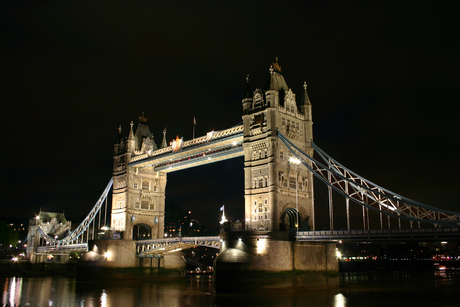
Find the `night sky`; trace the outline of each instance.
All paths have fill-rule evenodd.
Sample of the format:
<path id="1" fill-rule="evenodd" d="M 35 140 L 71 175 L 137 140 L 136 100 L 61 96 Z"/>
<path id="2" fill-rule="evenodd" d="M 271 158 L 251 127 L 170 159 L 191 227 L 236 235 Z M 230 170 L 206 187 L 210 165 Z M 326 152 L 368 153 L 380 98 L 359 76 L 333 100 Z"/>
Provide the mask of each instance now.
<path id="1" fill-rule="evenodd" d="M 128 134 L 130 120 L 136 123 L 143 111 L 157 144 L 161 142 L 164 126 L 169 141 L 178 135 L 186 140 L 192 139 L 194 115 L 197 122 L 195 135 L 200 136 L 211 130 L 222 130 L 240 123 L 242 114 L 241 102 L 249 73 L 252 88 L 263 87 L 269 76 L 269 66 L 278 58 L 287 83 L 300 99 L 304 80 L 308 83 L 308 91 L 313 106 L 314 142 L 330 155 L 357 173 L 394 192 L 432 206 L 460 212 L 458 150 L 460 87 L 459 1 L 152 1 L 84 1 L 19 1 L 0 2 L 0 86 L 2 146 L 0 216 L 31 218 L 40 211 L 64 212 L 68 218 L 78 221 L 89 213 L 111 177 L 113 147 L 120 124 Z M 239 158 L 168 175 L 167 199 L 192 212 L 192 216 L 212 228 L 219 218 L 219 207 L 224 204 L 232 220 L 244 218 L 243 159 Z M 320 197 L 327 189 L 316 185 L 319 209 L 327 205 Z"/>

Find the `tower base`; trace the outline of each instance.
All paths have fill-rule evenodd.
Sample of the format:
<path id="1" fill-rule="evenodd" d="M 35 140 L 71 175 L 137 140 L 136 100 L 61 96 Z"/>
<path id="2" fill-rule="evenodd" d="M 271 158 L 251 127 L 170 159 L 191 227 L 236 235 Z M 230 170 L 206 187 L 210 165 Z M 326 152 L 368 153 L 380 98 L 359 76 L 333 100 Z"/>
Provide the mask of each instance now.
<path id="1" fill-rule="evenodd" d="M 336 249 L 335 243 L 292 242 L 288 240 L 288 233 L 282 232 L 253 232 L 231 231 L 221 233 L 222 242 L 221 251 L 215 261 L 214 272 L 216 292 L 221 293 L 250 292 L 260 290 L 275 289 L 296 291 L 297 290 L 335 288 L 339 286 L 339 266 L 335 255 Z"/>

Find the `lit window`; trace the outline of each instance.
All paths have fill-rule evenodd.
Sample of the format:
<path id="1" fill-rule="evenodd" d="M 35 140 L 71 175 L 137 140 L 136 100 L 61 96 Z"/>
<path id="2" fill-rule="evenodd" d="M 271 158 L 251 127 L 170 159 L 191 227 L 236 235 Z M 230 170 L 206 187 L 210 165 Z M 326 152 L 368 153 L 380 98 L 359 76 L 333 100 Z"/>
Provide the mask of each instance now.
<path id="1" fill-rule="evenodd" d="M 289 186 L 291 189 L 295 189 L 296 187 L 296 183 L 295 178 L 290 178 L 289 181 Z"/>

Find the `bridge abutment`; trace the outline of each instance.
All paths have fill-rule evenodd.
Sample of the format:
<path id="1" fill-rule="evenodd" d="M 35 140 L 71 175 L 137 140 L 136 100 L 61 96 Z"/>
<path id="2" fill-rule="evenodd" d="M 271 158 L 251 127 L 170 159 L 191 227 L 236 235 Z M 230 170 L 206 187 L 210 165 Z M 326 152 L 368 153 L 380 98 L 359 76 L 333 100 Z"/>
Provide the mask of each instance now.
<path id="1" fill-rule="evenodd" d="M 336 243 L 297 242 L 289 241 L 288 233 L 282 232 L 265 232 L 235 231 L 235 232 L 221 232 L 222 241 L 221 250 L 214 264 L 215 283 L 216 291 L 220 293 L 263 290 L 267 288 L 274 289 L 296 290 L 303 289 L 325 289 L 339 286 L 339 266 L 336 257 Z"/>
<path id="2" fill-rule="evenodd" d="M 164 253 L 157 258 L 155 257 L 136 257 L 136 240 L 94 240 L 89 242 L 88 247 L 88 251 L 81 259 L 80 264 L 94 267 L 94 266 L 106 268 L 144 268 L 167 269 L 185 270 L 186 263 L 181 256 L 181 251 Z"/>

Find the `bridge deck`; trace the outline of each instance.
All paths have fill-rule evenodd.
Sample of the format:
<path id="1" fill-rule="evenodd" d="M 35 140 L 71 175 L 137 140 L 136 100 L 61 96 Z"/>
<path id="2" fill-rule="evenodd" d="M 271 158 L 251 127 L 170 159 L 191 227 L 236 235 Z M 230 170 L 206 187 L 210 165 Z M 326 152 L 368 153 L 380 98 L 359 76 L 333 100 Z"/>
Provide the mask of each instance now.
<path id="1" fill-rule="evenodd" d="M 183 143 L 180 150 L 174 151 L 171 145 L 170 146 L 154 151 L 149 154 L 144 154 L 133 157 L 129 165 L 133 167 L 138 167 L 140 168 L 153 166 L 155 171 L 169 172 L 224 160 L 244 155 L 243 154 L 243 126 L 239 126 L 217 132 L 213 132 L 205 136 L 188 141 Z"/>
<path id="2" fill-rule="evenodd" d="M 308 231 L 298 232 L 296 239 L 298 241 L 327 241 L 350 240 L 361 240 L 365 239 L 374 240 L 390 240 L 429 239 L 452 238 L 460 238 L 460 228 L 456 227 L 451 228 L 445 227 L 440 228 L 423 228 L 401 229 L 380 229 L 358 230 L 342 230 L 332 231 L 328 230 L 322 231 Z"/>

